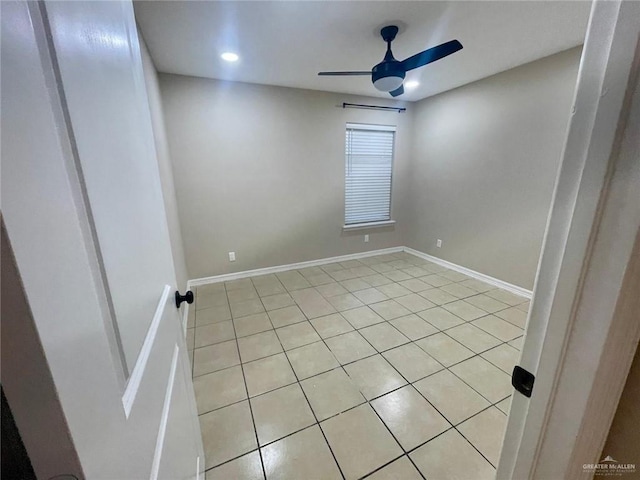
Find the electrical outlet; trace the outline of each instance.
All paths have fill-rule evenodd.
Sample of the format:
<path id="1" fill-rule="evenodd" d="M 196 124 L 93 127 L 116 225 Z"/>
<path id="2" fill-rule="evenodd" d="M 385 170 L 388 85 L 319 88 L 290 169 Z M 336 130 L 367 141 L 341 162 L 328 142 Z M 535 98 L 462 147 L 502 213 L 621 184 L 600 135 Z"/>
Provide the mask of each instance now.
<path id="1" fill-rule="evenodd" d="M 364 242 L 367 243 L 369 242 L 369 234 L 365 234 L 364 237 Z"/>
<path id="2" fill-rule="evenodd" d="M 442 246 L 442 241 L 441 239 L 437 239 L 436 246 L 437 248 L 441 248 Z"/>
<path id="3" fill-rule="evenodd" d="M 236 261 L 236 257 L 235 252 L 230 252 L 228 253 L 229 259 L 229 261 L 232 262 Z"/>

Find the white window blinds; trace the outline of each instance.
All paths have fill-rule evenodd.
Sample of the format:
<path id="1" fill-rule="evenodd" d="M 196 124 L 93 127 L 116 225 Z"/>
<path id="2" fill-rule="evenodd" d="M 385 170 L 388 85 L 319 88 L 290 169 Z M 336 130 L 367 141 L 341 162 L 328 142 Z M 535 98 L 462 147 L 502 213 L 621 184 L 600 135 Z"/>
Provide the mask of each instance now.
<path id="1" fill-rule="evenodd" d="M 392 171 L 394 149 L 395 127 L 370 125 L 347 124 L 346 131 L 345 210 L 345 225 L 350 225 L 390 220 Z"/>

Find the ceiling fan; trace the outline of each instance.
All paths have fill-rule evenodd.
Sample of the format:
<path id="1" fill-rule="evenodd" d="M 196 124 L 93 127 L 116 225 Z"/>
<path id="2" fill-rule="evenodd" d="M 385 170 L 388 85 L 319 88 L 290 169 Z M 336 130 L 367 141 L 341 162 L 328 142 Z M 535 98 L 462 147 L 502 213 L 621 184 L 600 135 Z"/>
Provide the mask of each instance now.
<path id="1" fill-rule="evenodd" d="M 407 71 L 421 67 L 441 59 L 462 49 L 462 44 L 456 39 L 428 49 L 400 61 L 395 59 L 391 50 L 391 43 L 395 38 L 399 29 L 393 24 L 382 28 L 380 33 L 383 39 L 387 44 L 387 50 L 383 61 L 374 66 L 371 71 L 354 71 L 318 72 L 318 76 L 371 76 L 375 88 L 384 92 L 389 92 L 392 97 L 396 97 L 404 93 L 403 82 Z"/>

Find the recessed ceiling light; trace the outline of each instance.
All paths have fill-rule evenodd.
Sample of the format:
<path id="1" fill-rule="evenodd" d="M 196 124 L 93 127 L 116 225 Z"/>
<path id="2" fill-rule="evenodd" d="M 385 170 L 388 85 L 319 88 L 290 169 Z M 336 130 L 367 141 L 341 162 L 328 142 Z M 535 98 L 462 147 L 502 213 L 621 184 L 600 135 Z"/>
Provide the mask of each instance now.
<path id="1" fill-rule="evenodd" d="M 404 83 L 404 87 L 410 89 L 419 86 L 419 82 L 417 81 L 408 81 Z"/>
<path id="2" fill-rule="evenodd" d="M 221 57 L 222 59 L 229 62 L 234 62 L 238 60 L 239 58 L 240 57 L 236 54 L 231 52 L 226 52 L 221 55 Z"/>

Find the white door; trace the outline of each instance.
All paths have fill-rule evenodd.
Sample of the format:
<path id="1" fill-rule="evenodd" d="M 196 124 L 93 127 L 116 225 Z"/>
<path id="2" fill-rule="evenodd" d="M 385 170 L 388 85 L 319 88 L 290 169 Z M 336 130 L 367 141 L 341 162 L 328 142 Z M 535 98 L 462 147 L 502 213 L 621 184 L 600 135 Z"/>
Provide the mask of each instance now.
<path id="1" fill-rule="evenodd" d="M 204 458 L 181 315 L 173 299 L 177 289 L 133 9 L 130 1 L 80 2 L 15 2 L 2 2 L 2 211 L 22 280 L 66 420 L 86 479 L 197 478 L 203 472 Z"/>

